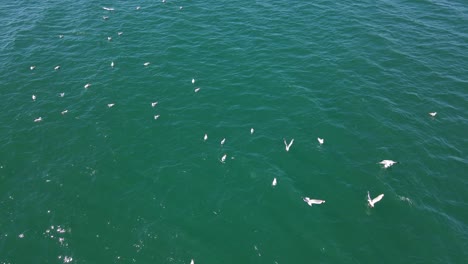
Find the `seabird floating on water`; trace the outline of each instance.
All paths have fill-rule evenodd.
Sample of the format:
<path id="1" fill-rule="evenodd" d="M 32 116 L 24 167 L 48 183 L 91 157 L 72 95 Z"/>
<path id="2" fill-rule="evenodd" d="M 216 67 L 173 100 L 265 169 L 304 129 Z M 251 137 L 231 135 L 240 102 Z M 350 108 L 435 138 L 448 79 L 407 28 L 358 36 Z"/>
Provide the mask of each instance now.
<path id="1" fill-rule="evenodd" d="M 196 83 L 195 82 L 195 79 L 193 77 L 192 79 L 192 84 Z"/>
<path id="2" fill-rule="evenodd" d="M 88 83 L 84 85 L 85 90 L 86 89 L 90 87 L 91 85 L 92 84 Z"/>
<path id="3" fill-rule="evenodd" d="M 146 66 L 150 65 L 150 62 L 146 62 L 142 65 Z"/>
<path id="4" fill-rule="evenodd" d="M 197 93 L 200 89 L 201 88 L 195 88 L 194 92 Z"/>
<path id="5" fill-rule="evenodd" d="M 317 139 L 320 145 L 321 143 L 321 146 L 324 142 L 324 139 L 323 138 L 319 138 L 319 136 Z"/>
<path id="6" fill-rule="evenodd" d="M 106 16 L 101 17 L 104 19 L 102 20 L 105 20 L 110 19 L 108 18 L 110 17 Z"/>
<path id="7" fill-rule="evenodd" d="M 192 258 L 190 264 L 194 264 L 194 260 Z"/>
<path id="8" fill-rule="evenodd" d="M 106 105 L 110 108 L 114 106 L 116 104 L 113 103 L 111 103 Z"/>
<path id="9" fill-rule="evenodd" d="M 33 65 L 31 67 L 30 65 L 30 70 L 33 70 L 37 67 Z"/>
<path id="10" fill-rule="evenodd" d="M 59 35 L 59 37 L 61 40 L 64 36 L 65 35 Z"/>
<path id="11" fill-rule="evenodd" d="M 277 180 L 278 179 L 274 178 L 272 184 L 273 187 L 277 185 Z"/>
<path id="12" fill-rule="evenodd" d="M 101 8 L 108 11 L 114 11 L 114 8 L 104 7 Z"/>
<path id="13" fill-rule="evenodd" d="M 64 94 L 63 92 L 59 94 L 60 97 L 64 97 L 65 93 Z"/>
<path id="14" fill-rule="evenodd" d="M 224 163 L 226 159 L 227 155 L 228 154 L 224 154 L 221 159 L 221 162 Z"/>
<path id="15" fill-rule="evenodd" d="M 294 139 L 291 140 L 289 144 L 288 145 L 285 139 L 283 139 L 284 141 L 286 151 L 288 152 L 294 141 Z"/>
<path id="16" fill-rule="evenodd" d="M 205 134 L 203 139 L 204 139 L 205 142 L 208 138 L 207 134 Z"/>
<path id="17" fill-rule="evenodd" d="M 65 114 L 68 113 L 68 110 L 65 110 L 60 113 L 63 115 Z"/>
<path id="18" fill-rule="evenodd" d="M 42 121 L 42 117 L 39 117 L 35 119 L 34 118 L 34 122 L 41 122 Z"/>
<path id="19" fill-rule="evenodd" d="M 119 37 L 120 36 L 124 33 L 122 32 L 119 32 L 117 33 Z"/>
<path id="20" fill-rule="evenodd" d="M 391 166 L 393 165 L 397 163 L 398 162 L 396 162 L 392 160 L 383 160 L 378 163 L 381 164 L 385 167 L 384 168 L 392 167 Z"/>
<path id="21" fill-rule="evenodd" d="M 437 114 L 437 112 L 430 112 L 429 115 L 433 117 L 435 117 Z"/>
<path id="22" fill-rule="evenodd" d="M 226 139 L 224 138 L 223 138 L 220 143 L 222 145 L 224 145 Z"/>
<path id="23" fill-rule="evenodd" d="M 112 40 L 112 37 L 108 36 L 110 37 L 107 37 L 107 40 L 110 41 Z"/>
<path id="24" fill-rule="evenodd" d="M 154 107 L 158 104 L 157 100 L 156 102 L 152 102 L 151 105 L 153 107 Z"/>
<path id="25" fill-rule="evenodd" d="M 251 134 L 255 133 L 254 132 L 254 128 L 251 128 L 250 131 Z"/>
<path id="26" fill-rule="evenodd" d="M 36 99 L 36 97 L 33 93 L 32 98 L 32 100 L 35 101 Z"/>
<path id="27" fill-rule="evenodd" d="M 112 60 L 111 64 L 112 69 L 115 65 L 113 61 Z"/>
<path id="28" fill-rule="evenodd" d="M 54 70 L 59 70 L 60 68 L 59 64 L 58 66 L 56 66 L 55 65 Z"/>
<path id="29" fill-rule="evenodd" d="M 138 6 L 137 5 L 136 10 L 140 10 L 140 8 L 142 7 Z"/>
<path id="30" fill-rule="evenodd" d="M 155 115 L 154 118 L 156 120 L 161 116 L 159 115 Z"/>
<path id="31" fill-rule="evenodd" d="M 306 197 L 302 199 L 304 200 L 303 201 L 307 203 L 310 207 L 311 206 L 314 204 L 320 204 L 325 203 L 325 200 L 313 199 L 308 198 L 310 197 Z"/>
<path id="32" fill-rule="evenodd" d="M 374 204 L 380 201 L 384 196 L 384 194 L 381 194 L 376 197 L 377 198 L 371 199 L 370 197 L 369 190 L 367 193 L 368 203 L 370 207 L 374 207 Z"/>

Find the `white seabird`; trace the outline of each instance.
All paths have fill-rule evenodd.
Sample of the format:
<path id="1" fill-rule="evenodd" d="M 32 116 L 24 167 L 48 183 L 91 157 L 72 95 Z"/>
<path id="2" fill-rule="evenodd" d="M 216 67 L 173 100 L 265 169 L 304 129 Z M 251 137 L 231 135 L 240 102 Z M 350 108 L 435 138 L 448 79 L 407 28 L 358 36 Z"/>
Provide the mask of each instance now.
<path id="1" fill-rule="evenodd" d="M 151 105 L 153 107 L 154 107 L 158 104 L 157 100 L 156 102 L 152 102 Z"/>
<path id="2" fill-rule="evenodd" d="M 120 36 L 124 33 L 122 32 L 119 32 L 117 33 L 119 37 Z"/>
<path id="3" fill-rule="evenodd" d="M 137 5 L 136 10 L 140 10 L 140 8 L 142 7 L 138 6 Z"/>
<path id="4" fill-rule="evenodd" d="M 387 168 L 390 167 L 398 162 L 391 160 L 383 160 L 378 163 L 381 164 L 385 167 L 383 168 Z"/>
<path id="5" fill-rule="evenodd" d="M 142 65 L 146 66 L 150 65 L 150 62 L 146 62 Z"/>
<path id="6" fill-rule="evenodd" d="M 104 7 L 101 8 L 108 11 L 114 11 L 114 8 Z"/>
<path id="7" fill-rule="evenodd" d="M 324 142 L 324 139 L 319 137 L 317 139 L 320 145 L 321 143 L 321 146 Z"/>
<path id="8" fill-rule="evenodd" d="M 195 88 L 194 91 L 196 93 L 201 89 L 199 88 Z"/>
<path id="9" fill-rule="evenodd" d="M 251 134 L 255 133 L 254 132 L 254 128 L 251 128 L 250 131 Z"/>
<path id="10" fill-rule="evenodd" d="M 277 185 L 277 180 L 275 177 L 272 182 L 272 185 L 273 187 Z"/>
<path id="11" fill-rule="evenodd" d="M 34 122 L 41 122 L 42 121 L 42 117 L 39 117 L 35 119 L 34 118 Z"/>
<path id="12" fill-rule="evenodd" d="M 85 90 L 86 89 L 90 87 L 91 85 L 92 84 L 88 83 L 84 85 Z"/>
<path id="13" fill-rule="evenodd" d="M 288 152 L 294 141 L 294 139 L 291 140 L 289 144 L 288 145 L 285 139 L 283 139 L 284 141 L 286 151 Z"/>
<path id="14" fill-rule="evenodd" d="M 36 97 L 33 93 L 32 98 L 32 100 L 35 101 L 36 99 Z"/>
<path id="15" fill-rule="evenodd" d="M 58 65 L 54 67 L 54 70 L 59 70 L 60 68 L 60 66 Z"/>
<path id="16" fill-rule="evenodd" d="M 107 37 L 107 40 L 110 41 L 112 40 L 112 37 L 108 36 L 110 37 Z"/>
<path id="17" fill-rule="evenodd" d="M 433 117 L 435 117 L 437 114 L 437 112 L 430 112 L 429 115 Z"/>
<path id="18" fill-rule="evenodd" d="M 33 70 L 37 67 L 33 65 L 31 67 L 30 65 L 30 70 Z"/>
<path id="19" fill-rule="evenodd" d="M 154 118 L 156 120 L 161 116 L 159 115 L 155 115 Z"/>
<path id="20" fill-rule="evenodd" d="M 62 91 L 59 95 L 60 97 L 64 97 L 65 93 L 63 92 Z"/>
<path id="21" fill-rule="evenodd" d="M 115 104 L 116 103 L 111 103 L 106 105 L 110 108 L 114 106 Z"/>
<path id="22" fill-rule="evenodd" d="M 192 79 L 192 84 L 196 83 L 195 82 L 195 79 L 193 77 Z"/>
<path id="23" fill-rule="evenodd" d="M 370 197 L 369 190 L 367 193 L 368 203 L 370 207 L 374 207 L 374 204 L 380 201 L 384 196 L 384 194 L 381 194 L 376 197 L 377 198 L 371 199 Z"/>
<path id="24" fill-rule="evenodd" d="M 68 110 L 65 110 L 60 113 L 63 115 L 65 114 L 68 113 Z"/>
<path id="25" fill-rule="evenodd" d="M 110 19 L 108 18 L 110 17 L 106 16 L 101 17 L 104 19 L 102 20 L 105 20 Z"/>
<path id="26" fill-rule="evenodd" d="M 325 203 L 325 200 L 313 199 L 308 198 L 310 197 L 306 197 L 302 199 L 304 200 L 303 201 L 307 203 L 310 207 L 311 206 L 314 204 L 320 204 Z"/>
<path id="27" fill-rule="evenodd" d="M 223 138 L 220 143 L 222 145 L 224 145 L 226 139 L 224 138 Z"/>
<path id="28" fill-rule="evenodd" d="M 205 142 L 208 138 L 207 134 L 205 134 L 203 139 L 204 139 Z"/>
<path id="29" fill-rule="evenodd" d="M 64 36 L 65 35 L 59 35 L 59 37 L 61 40 Z"/>
<path id="30" fill-rule="evenodd" d="M 192 258 L 190 264 L 194 264 L 194 260 Z"/>
<path id="31" fill-rule="evenodd" d="M 112 69 L 115 65 L 113 61 L 112 61 L 110 65 L 111 65 Z"/>
<path id="32" fill-rule="evenodd" d="M 227 154 L 224 154 L 221 159 L 221 162 L 224 163 L 227 157 Z"/>

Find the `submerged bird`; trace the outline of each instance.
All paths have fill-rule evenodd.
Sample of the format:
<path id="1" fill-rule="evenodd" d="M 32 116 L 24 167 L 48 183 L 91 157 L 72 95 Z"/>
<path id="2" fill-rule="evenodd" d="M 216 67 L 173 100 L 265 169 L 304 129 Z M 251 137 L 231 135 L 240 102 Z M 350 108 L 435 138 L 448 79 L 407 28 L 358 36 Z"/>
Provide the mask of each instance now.
<path id="1" fill-rule="evenodd" d="M 116 104 L 113 103 L 111 103 L 106 105 L 110 108 L 114 106 Z"/>
<path id="2" fill-rule="evenodd" d="M 437 112 L 430 112 L 429 115 L 433 117 L 435 117 L 437 114 Z"/>
<path id="3" fill-rule="evenodd" d="M 285 139 L 283 139 L 284 141 L 286 151 L 288 152 L 294 141 L 294 139 L 291 140 L 289 144 L 288 145 Z"/>
<path id="4" fill-rule="evenodd" d="M 36 99 L 36 97 L 33 93 L 32 98 L 32 100 L 35 101 Z"/>
<path id="5" fill-rule="evenodd" d="M 378 163 L 381 164 L 385 167 L 384 168 L 392 167 L 391 166 L 393 165 L 397 163 L 398 162 L 396 162 L 392 160 L 383 160 Z"/>
<path id="6" fill-rule="evenodd" d="M 88 83 L 84 85 L 85 90 L 86 89 L 90 87 L 91 85 L 92 84 Z"/>
<path id="7" fill-rule="evenodd" d="M 204 140 L 205 142 L 208 138 L 207 134 L 205 134 L 204 136 Z"/>
<path id="8" fill-rule="evenodd" d="M 154 107 L 159 103 L 157 102 L 152 102 L 151 105 L 153 107 Z"/>
<path id="9" fill-rule="evenodd" d="M 42 117 L 39 117 L 35 119 L 34 118 L 34 122 L 41 122 L 42 121 Z"/>
<path id="10" fill-rule="evenodd" d="M 272 184 L 272 186 L 276 186 L 277 184 L 277 180 L 278 179 L 274 178 Z"/>
<path id="11" fill-rule="evenodd" d="M 221 159 L 221 162 L 224 163 L 226 159 L 227 155 L 228 154 L 224 154 Z"/>
<path id="12" fill-rule="evenodd" d="M 63 115 L 65 114 L 68 113 L 68 110 L 65 110 L 60 113 Z"/>
<path id="13" fill-rule="evenodd" d="M 195 88 L 194 92 L 197 93 L 200 89 L 201 88 Z"/>
<path id="14" fill-rule="evenodd" d="M 226 139 L 224 138 L 223 138 L 220 143 L 222 145 L 224 145 Z"/>
<path id="15" fill-rule="evenodd" d="M 254 128 L 251 128 L 250 131 L 251 134 L 255 133 L 254 132 Z"/>
<path id="16" fill-rule="evenodd" d="M 56 66 L 55 65 L 54 70 L 59 70 L 60 68 L 59 64 L 58 66 Z"/>
<path id="17" fill-rule="evenodd" d="M 317 139 L 320 145 L 321 143 L 321 146 L 324 142 L 324 139 L 323 138 L 319 138 L 319 136 Z"/>
<path id="18" fill-rule="evenodd" d="M 384 196 L 384 194 L 381 194 L 376 197 L 377 198 L 371 199 L 370 197 L 369 190 L 367 193 L 368 203 L 370 207 L 374 207 L 375 203 L 379 202 Z"/>
<path id="19" fill-rule="evenodd" d="M 146 66 L 150 65 L 150 62 L 146 62 L 142 65 Z"/>
<path id="20" fill-rule="evenodd" d="M 310 207 L 311 206 L 314 204 L 320 204 L 325 203 L 325 200 L 313 199 L 308 198 L 310 197 L 306 197 L 302 199 L 304 200 L 303 201 L 307 203 Z"/>

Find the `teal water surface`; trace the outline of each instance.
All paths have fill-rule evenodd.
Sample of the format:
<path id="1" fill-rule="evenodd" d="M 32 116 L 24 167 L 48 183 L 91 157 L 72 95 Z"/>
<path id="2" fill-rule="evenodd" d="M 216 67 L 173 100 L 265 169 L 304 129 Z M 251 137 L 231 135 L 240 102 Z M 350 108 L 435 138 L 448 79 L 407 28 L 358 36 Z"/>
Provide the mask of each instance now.
<path id="1" fill-rule="evenodd" d="M 468 4 L 461 0 L 383 1 L 277 1 L 146 1 L 20 1 L 0 4 L 0 211 L 0 263 L 191 263 L 299 263 L 465 263 L 468 259 L 468 181 L 467 177 L 468 121 Z M 374 197 L 383 192 L 384 198 L 371 209 L 367 204 L 367 190 Z M 302 198 L 324 199 L 326 203 L 309 207 Z M 399 162 L 388 169 L 377 163 L 387 158 Z M 295 142 L 286 152 L 283 140 Z M 318 144 L 317 137 L 324 138 L 324 145 Z"/>

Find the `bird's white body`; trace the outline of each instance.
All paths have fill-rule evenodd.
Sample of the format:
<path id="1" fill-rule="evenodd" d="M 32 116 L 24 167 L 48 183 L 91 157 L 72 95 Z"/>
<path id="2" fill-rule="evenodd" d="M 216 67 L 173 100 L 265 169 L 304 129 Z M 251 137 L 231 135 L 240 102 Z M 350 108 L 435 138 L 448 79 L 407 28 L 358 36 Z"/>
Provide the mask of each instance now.
<path id="1" fill-rule="evenodd" d="M 90 87 L 91 85 L 92 84 L 88 83 L 84 85 L 85 90 L 86 89 Z"/>
<path id="2" fill-rule="evenodd" d="M 222 145 L 224 145 L 226 139 L 224 138 L 223 138 L 220 143 Z"/>
<path id="3" fill-rule="evenodd" d="M 254 132 L 254 128 L 251 128 L 250 131 L 251 134 L 255 133 Z"/>
<path id="4" fill-rule="evenodd" d="M 286 151 L 288 152 L 294 141 L 294 139 L 291 140 L 289 144 L 288 145 L 285 139 L 283 139 L 285 146 Z"/>
<path id="5" fill-rule="evenodd" d="M 33 93 L 32 98 L 32 100 L 35 101 L 36 99 L 36 97 Z"/>
<path id="6" fill-rule="evenodd" d="M 195 82 L 195 79 L 192 79 L 192 84 L 196 83 Z"/>
<path id="7" fill-rule="evenodd" d="M 222 161 L 224 163 L 227 157 L 227 154 L 224 154 L 221 159 L 221 163 Z"/>
<path id="8" fill-rule="evenodd" d="M 64 97 L 65 93 L 64 94 L 63 92 L 59 94 L 60 97 Z"/>
<path id="9" fill-rule="evenodd" d="M 68 110 L 65 110 L 60 113 L 63 115 L 65 114 L 68 113 Z"/>
<path id="10" fill-rule="evenodd" d="M 195 88 L 194 91 L 196 93 L 201 89 L 199 88 Z"/>
<path id="11" fill-rule="evenodd" d="M 437 112 L 430 112 L 429 115 L 432 115 L 430 116 L 435 117 L 437 114 Z"/>
<path id="12" fill-rule="evenodd" d="M 390 166 L 392 166 L 397 163 L 398 162 L 396 162 L 392 160 L 383 160 L 378 163 L 381 164 L 385 167 L 384 168 L 392 167 Z"/>
<path id="13" fill-rule="evenodd" d="M 321 145 L 324 144 L 324 140 L 325 139 L 321 138 L 318 137 L 317 139 L 320 145 L 321 143 Z"/>
<path id="14" fill-rule="evenodd" d="M 122 32 L 119 32 L 117 33 L 119 37 L 120 36 L 124 33 Z"/>
<path id="15" fill-rule="evenodd" d="M 190 264 L 194 264 L 194 260 L 192 258 Z"/>
<path id="16" fill-rule="evenodd" d="M 110 109 L 112 107 L 116 104 L 113 103 L 111 103 L 107 105 Z"/>
<path id="17" fill-rule="evenodd" d="M 276 186 L 277 184 L 277 180 L 275 177 L 272 182 L 272 186 Z"/>
<path id="18" fill-rule="evenodd" d="M 112 37 L 108 36 L 110 37 L 107 37 L 107 40 L 110 41 L 112 40 Z"/>
<path id="19" fill-rule="evenodd" d="M 150 65 L 150 62 L 146 62 L 142 65 L 146 66 Z"/>
<path id="20" fill-rule="evenodd" d="M 30 66 L 30 70 L 33 70 L 37 67 L 33 65 L 34 66 Z"/>
<path id="21" fill-rule="evenodd" d="M 384 196 L 384 194 L 381 194 L 376 197 L 377 198 L 371 199 L 370 196 L 369 192 L 367 193 L 368 203 L 370 207 L 374 207 L 375 203 L 379 202 Z"/>
<path id="22" fill-rule="evenodd" d="M 154 118 L 156 120 L 161 116 L 159 115 L 155 115 Z"/>
<path id="23" fill-rule="evenodd" d="M 112 60 L 111 64 L 112 69 L 115 65 L 113 61 Z"/>
<path id="24" fill-rule="evenodd" d="M 34 118 L 34 122 L 41 122 L 42 121 L 42 117 L 39 117 L 35 119 Z"/>
<path id="25" fill-rule="evenodd" d="M 307 203 L 310 207 L 311 206 L 314 204 L 320 204 L 325 203 L 325 200 L 313 199 L 308 198 L 310 197 L 306 197 L 302 199 L 304 200 L 303 201 Z"/>
<path id="26" fill-rule="evenodd" d="M 58 66 L 56 66 L 55 65 L 54 70 L 59 70 L 60 68 L 59 64 Z"/>
<path id="27" fill-rule="evenodd" d="M 153 107 L 154 107 L 159 103 L 157 102 L 152 102 L 151 105 Z"/>
<path id="28" fill-rule="evenodd" d="M 114 8 L 104 7 L 101 8 L 108 11 L 114 11 Z"/>

